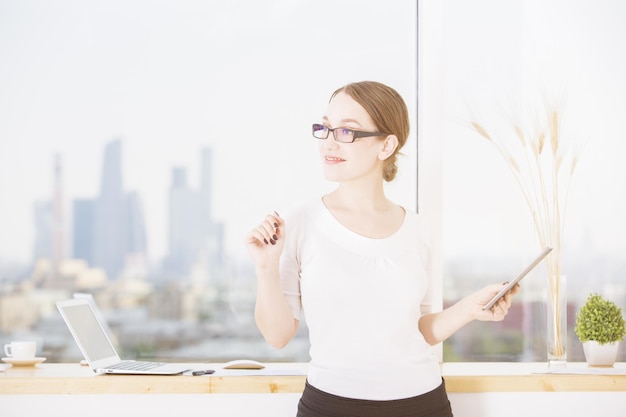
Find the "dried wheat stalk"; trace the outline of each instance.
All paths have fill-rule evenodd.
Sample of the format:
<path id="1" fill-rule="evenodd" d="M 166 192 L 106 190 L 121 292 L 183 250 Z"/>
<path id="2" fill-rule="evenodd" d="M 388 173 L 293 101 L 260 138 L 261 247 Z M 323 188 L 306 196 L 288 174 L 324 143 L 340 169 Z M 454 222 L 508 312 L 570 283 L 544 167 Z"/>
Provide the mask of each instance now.
<path id="1" fill-rule="evenodd" d="M 531 116 L 514 117 L 506 124 L 510 129 L 505 136 L 515 138 L 508 147 L 496 140 L 496 136 L 484 125 L 475 119 L 470 122 L 471 129 L 493 144 L 505 160 L 522 192 L 531 213 L 541 248 L 549 246 L 554 249 L 545 261 L 547 266 L 550 303 L 554 312 L 553 338 L 555 343 L 550 347 L 552 356 L 563 357 L 565 353 L 563 339 L 567 335 L 562 335 L 558 329 L 562 314 L 560 302 L 561 252 L 565 213 L 571 178 L 575 170 L 578 158 L 566 151 L 561 134 L 562 114 L 558 106 L 546 103 L 545 110 Z M 532 122 L 530 126 L 522 124 L 524 120 Z M 547 139 L 550 146 L 545 147 Z"/>

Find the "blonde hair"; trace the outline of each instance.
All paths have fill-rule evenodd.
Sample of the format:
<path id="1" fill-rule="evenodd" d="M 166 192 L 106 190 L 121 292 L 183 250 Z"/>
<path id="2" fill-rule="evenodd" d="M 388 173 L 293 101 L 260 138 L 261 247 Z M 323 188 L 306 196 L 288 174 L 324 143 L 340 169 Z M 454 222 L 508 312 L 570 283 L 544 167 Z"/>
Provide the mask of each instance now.
<path id="1" fill-rule="evenodd" d="M 388 182 L 392 181 L 395 177 L 397 173 L 397 157 L 401 149 L 407 141 L 410 129 L 408 110 L 404 100 L 396 90 L 382 83 L 373 81 L 363 81 L 348 84 L 336 90 L 331 96 L 331 101 L 338 93 L 343 92 L 347 94 L 364 108 L 370 116 L 375 124 L 378 131 L 397 136 L 398 141 L 398 145 L 393 154 L 384 161 L 383 172 L 383 179 Z"/>

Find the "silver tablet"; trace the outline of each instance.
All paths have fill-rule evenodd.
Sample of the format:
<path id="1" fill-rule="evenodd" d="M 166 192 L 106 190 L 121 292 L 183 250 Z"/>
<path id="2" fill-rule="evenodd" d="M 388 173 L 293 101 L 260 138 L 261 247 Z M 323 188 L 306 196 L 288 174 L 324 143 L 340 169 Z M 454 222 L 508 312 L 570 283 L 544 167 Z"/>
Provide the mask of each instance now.
<path id="1" fill-rule="evenodd" d="M 518 283 L 535 267 L 552 251 L 552 247 L 546 247 L 533 262 L 526 267 L 521 273 L 503 287 L 483 308 L 483 310 L 487 310 L 492 308 L 497 301 L 501 298 Z"/>

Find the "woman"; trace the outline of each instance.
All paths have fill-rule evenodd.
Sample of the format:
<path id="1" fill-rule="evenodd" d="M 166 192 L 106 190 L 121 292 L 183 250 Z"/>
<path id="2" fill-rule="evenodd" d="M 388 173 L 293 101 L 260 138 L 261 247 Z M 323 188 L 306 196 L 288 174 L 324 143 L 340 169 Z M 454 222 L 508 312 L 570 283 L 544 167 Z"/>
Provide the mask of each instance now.
<path id="1" fill-rule="evenodd" d="M 313 125 L 313 136 L 318 139 L 325 178 L 338 184 L 335 190 L 282 216 L 272 212 L 245 237 L 245 244 L 256 267 L 258 283 L 255 319 L 264 338 L 276 348 L 283 348 L 298 331 L 301 312 L 305 312 L 309 330 L 311 359 L 305 389 L 298 405 L 298 417 L 345 416 L 452 416 L 437 357 L 429 347 L 444 340 L 472 320 L 499 321 L 507 314 L 512 294 L 518 292 L 518 286 L 491 309 L 483 312 L 482 307 L 501 288 L 501 284 L 488 286 L 440 312 L 431 312 L 432 296 L 429 241 L 422 217 L 390 201 L 384 193 L 384 181 L 393 181 L 397 170 L 397 156 L 409 135 L 409 116 L 404 100 L 394 89 L 377 82 L 366 81 L 346 85 L 333 93 L 321 122 Z"/>

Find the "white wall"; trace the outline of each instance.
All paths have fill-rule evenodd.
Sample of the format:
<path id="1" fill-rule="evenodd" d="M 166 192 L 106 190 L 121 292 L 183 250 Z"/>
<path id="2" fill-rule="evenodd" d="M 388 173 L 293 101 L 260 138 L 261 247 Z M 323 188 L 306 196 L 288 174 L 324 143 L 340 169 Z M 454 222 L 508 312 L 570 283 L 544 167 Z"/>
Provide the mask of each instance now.
<path id="1" fill-rule="evenodd" d="M 49 395 L 29 396 L 25 395 L 5 396 L 1 398 L 0 409 L 3 415 L 11 416 L 86 417 L 121 417 L 142 415 L 154 417 L 170 417 L 177 414 L 224 417 L 295 417 L 299 394 L 262 394 L 152 395 L 147 395 Z M 566 393 L 505 393 L 451 394 L 449 396 L 455 417 L 510 417 L 547 416 L 572 417 L 593 415 L 598 413 L 598 404 L 602 404 L 602 415 L 620 416 L 626 406 L 626 395 L 622 393 L 588 393 L 568 392 Z"/>

